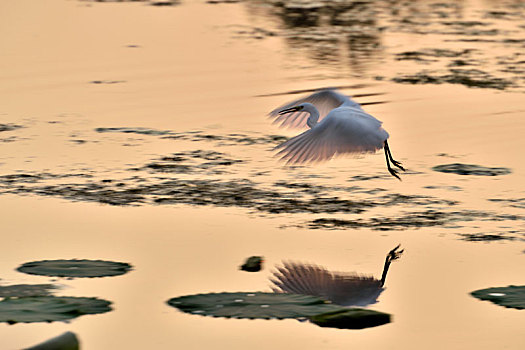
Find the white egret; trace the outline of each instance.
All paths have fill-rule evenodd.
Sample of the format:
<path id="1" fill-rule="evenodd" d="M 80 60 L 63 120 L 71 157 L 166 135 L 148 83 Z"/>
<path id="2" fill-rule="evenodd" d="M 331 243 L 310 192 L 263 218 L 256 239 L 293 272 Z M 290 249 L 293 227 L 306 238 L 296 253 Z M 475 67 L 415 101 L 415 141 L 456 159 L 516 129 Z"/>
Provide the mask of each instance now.
<path id="1" fill-rule="evenodd" d="M 310 295 L 321 297 L 339 305 L 348 306 L 364 306 L 376 303 L 379 295 L 383 292 L 387 274 L 390 265 L 392 261 L 399 259 L 404 250 L 399 250 L 400 244 L 388 253 L 385 262 L 382 275 L 381 280 L 373 278 L 375 277 L 359 275 L 355 273 L 349 273 L 331 272 L 322 267 L 315 265 L 296 263 L 283 263 L 283 267 L 277 267 L 278 272 L 274 272 L 271 281 L 274 285 L 272 288 L 274 292 L 281 293 L 292 293 Z"/>
<path id="2" fill-rule="evenodd" d="M 286 104 L 272 111 L 269 115 L 275 119 L 275 124 L 280 122 L 281 126 L 295 128 L 307 126 L 311 128 L 279 145 L 275 149 L 280 150 L 277 154 L 289 164 L 322 161 L 328 160 L 338 154 L 353 153 L 366 153 L 375 152 L 380 149 L 384 149 L 388 171 L 392 175 L 400 180 L 396 170 L 390 166 L 390 162 L 399 169 L 405 171 L 401 163 L 393 159 L 387 140 L 390 135 L 381 127 L 382 122 L 364 111 L 358 103 L 332 89 L 323 89 L 308 96 Z"/>

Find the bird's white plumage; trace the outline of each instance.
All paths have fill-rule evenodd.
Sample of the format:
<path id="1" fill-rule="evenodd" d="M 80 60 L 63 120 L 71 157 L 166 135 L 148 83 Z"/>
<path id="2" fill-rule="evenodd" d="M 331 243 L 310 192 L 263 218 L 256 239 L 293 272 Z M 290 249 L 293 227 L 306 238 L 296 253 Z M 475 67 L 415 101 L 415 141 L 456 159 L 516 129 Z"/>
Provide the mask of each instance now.
<path id="1" fill-rule="evenodd" d="M 288 262 L 284 262 L 282 267 L 278 266 L 276 271 L 274 271 L 271 280 L 273 285 L 272 290 L 277 293 L 291 293 L 318 296 L 339 305 L 346 306 L 366 306 L 372 304 L 377 303 L 377 299 L 384 289 L 380 281 L 370 276 L 359 275 L 354 273 L 346 273 L 332 272 L 322 267 L 316 265 Z"/>
<path id="2" fill-rule="evenodd" d="M 332 272 L 322 267 L 316 265 L 291 262 L 283 262 L 283 266 L 277 266 L 270 280 L 273 283 L 272 290 L 278 293 L 290 293 L 310 295 L 321 297 L 334 303 L 345 306 L 365 306 L 371 304 L 376 303 L 378 297 L 384 290 L 384 285 L 391 262 L 400 258 L 405 249 L 399 250 L 400 244 L 387 253 L 381 279 L 376 279 L 371 276 L 367 276 L 354 273 Z"/>
<path id="3" fill-rule="evenodd" d="M 274 118 L 274 123 L 278 124 L 282 127 L 295 128 L 303 128 L 307 126 L 306 121 L 309 116 L 308 113 L 300 111 L 283 115 L 278 114 L 280 111 L 307 102 L 312 104 L 319 110 L 319 120 L 321 120 L 328 115 L 330 111 L 338 107 L 345 106 L 357 108 L 362 110 L 360 105 L 347 96 L 339 93 L 332 89 L 322 89 L 310 95 L 285 104 L 275 109 L 269 113 L 269 117 Z"/>
<path id="4" fill-rule="evenodd" d="M 302 163 L 328 160 L 338 154 L 351 153 L 361 153 L 374 152 L 382 148 L 389 135 L 381 126 L 381 122 L 372 116 L 366 113 L 360 108 L 342 106 L 331 110 L 325 118 L 308 130 L 292 138 L 276 147 L 281 150 L 277 154 L 289 163 Z"/>

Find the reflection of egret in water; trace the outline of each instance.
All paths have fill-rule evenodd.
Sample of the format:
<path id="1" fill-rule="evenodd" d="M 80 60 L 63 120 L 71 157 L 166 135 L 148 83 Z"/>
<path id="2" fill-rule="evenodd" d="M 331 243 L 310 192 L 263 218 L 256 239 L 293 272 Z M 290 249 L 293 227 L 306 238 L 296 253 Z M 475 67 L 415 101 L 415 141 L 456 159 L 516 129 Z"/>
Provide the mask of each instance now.
<path id="1" fill-rule="evenodd" d="M 387 254 L 381 279 L 379 280 L 369 276 L 364 276 L 353 273 L 349 273 L 331 272 L 320 266 L 297 263 L 283 263 L 283 267 L 278 267 L 271 280 L 274 285 L 272 288 L 274 292 L 281 293 L 292 293 L 310 295 L 321 297 L 334 303 L 345 306 L 365 306 L 371 304 L 376 303 L 378 296 L 382 293 L 389 267 L 392 261 L 399 259 L 404 250 L 399 250 L 400 245 L 398 245 Z"/>
<path id="2" fill-rule="evenodd" d="M 304 127 L 306 122 L 310 129 L 277 146 L 276 148 L 281 150 L 277 153 L 288 163 L 303 163 L 329 160 L 337 154 L 366 153 L 374 152 L 382 148 L 384 149 L 388 171 L 395 177 L 400 179 L 396 170 L 390 166 L 390 161 L 395 166 L 404 171 L 401 163 L 393 159 L 387 140 L 390 135 L 381 127 L 382 122 L 363 111 L 360 105 L 348 97 L 330 89 L 323 89 L 308 96 L 286 104 L 270 112 L 270 117 L 275 118 L 275 122 L 287 127 Z"/>

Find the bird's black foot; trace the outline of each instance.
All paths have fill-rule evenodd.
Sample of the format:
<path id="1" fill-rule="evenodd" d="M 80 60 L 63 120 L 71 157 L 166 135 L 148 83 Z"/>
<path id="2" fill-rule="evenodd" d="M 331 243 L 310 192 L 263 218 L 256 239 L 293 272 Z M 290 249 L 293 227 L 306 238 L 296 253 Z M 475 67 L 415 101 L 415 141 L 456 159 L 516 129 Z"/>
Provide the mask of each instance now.
<path id="1" fill-rule="evenodd" d="M 398 250 L 400 248 L 400 244 L 397 246 L 389 252 L 387 258 L 391 261 L 399 259 L 404 251 L 404 249 Z"/>
<path id="2" fill-rule="evenodd" d="M 398 175 L 397 172 L 398 171 L 390 167 L 388 167 L 388 170 L 392 176 L 396 177 L 397 179 L 401 181 L 401 179 Z"/>
<path id="3" fill-rule="evenodd" d="M 392 164 L 400 169 L 404 171 L 406 171 L 405 169 L 402 165 L 402 163 L 393 159 L 391 159 Z"/>

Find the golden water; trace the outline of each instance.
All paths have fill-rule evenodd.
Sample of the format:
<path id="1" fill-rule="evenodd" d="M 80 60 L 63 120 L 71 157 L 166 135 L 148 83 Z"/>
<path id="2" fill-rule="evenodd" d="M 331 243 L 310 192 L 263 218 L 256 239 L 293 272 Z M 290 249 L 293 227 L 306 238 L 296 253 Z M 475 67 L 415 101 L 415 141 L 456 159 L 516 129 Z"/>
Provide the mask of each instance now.
<path id="1" fill-rule="evenodd" d="M 22 129 L 0 133 L 0 137 L 17 136 L 14 142 L 1 142 L 0 175 L 37 172 L 66 173 L 92 172 L 96 178 L 123 178 L 130 174 L 124 170 L 179 151 L 201 149 L 220 151 L 247 161 L 233 177 L 248 179 L 255 170 L 269 173 L 253 180 L 269 185 L 283 178 L 338 187 L 358 185 L 408 195 L 420 194 L 460 201 L 462 208 L 523 216 L 523 209 L 509 207 L 488 198 L 524 198 L 525 100 L 521 91 L 473 89 L 458 85 L 402 85 L 372 77 L 395 75 L 396 70 L 416 64 L 393 61 L 389 53 L 443 45 L 439 34 L 387 33 L 382 38 L 382 52 L 362 71 L 346 64 L 322 64 L 278 35 L 255 39 L 238 34 L 240 26 L 277 29 L 277 20 L 247 3 L 210 5 L 201 0 L 170 7 L 149 6 L 144 3 L 104 3 L 68 0 L 36 1 L 20 0 L 0 2 L 0 122 L 24 125 Z M 123 276 L 111 278 L 62 280 L 59 295 L 94 296 L 113 301 L 112 313 L 83 316 L 66 323 L 0 325 L 0 344 L 3 349 L 20 349 L 70 329 L 78 335 L 84 349 L 270 349 L 521 349 L 525 347 L 525 311 L 507 309 L 472 298 L 468 292 L 492 286 L 523 285 L 525 273 L 524 220 L 505 222 L 475 220 L 456 228 L 439 226 L 395 231 L 357 230 L 312 230 L 293 226 L 318 217 L 357 218 L 356 214 L 304 214 L 258 215 L 245 208 L 175 205 L 114 206 L 30 195 L 0 195 L 1 229 L 0 283 L 46 283 L 49 278 L 19 274 L 14 268 L 25 262 L 44 259 L 81 258 L 130 262 L 135 270 Z M 360 98 L 359 102 L 387 101 L 364 108 L 384 122 L 394 155 L 410 170 L 400 182 L 389 176 L 363 182 L 347 182 L 354 175 L 383 175 L 386 171 L 382 154 L 344 159 L 291 171 L 273 158 L 270 145 L 218 146 L 214 143 L 179 141 L 134 134 L 96 133 L 95 127 L 141 127 L 178 132 L 201 130 L 222 135 L 232 133 L 294 135 L 294 131 L 276 129 L 265 117 L 268 111 L 293 98 L 289 95 L 256 97 L 299 89 L 359 84 L 365 87 L 343 90 L 347 94 L 379 93 L 383 95 Z M 171 297 L 204 292 L 268 290 L 270 268 L 284 259 L 314 262 L 332 269 L 379 275 L 385 253 L 399 243 L 407 250 L 403 257 L 391 267 L 386 290 L 372 308 L 393 314 L 392 324 L 358 331 L 327 329 L 295 321 L 227 320 L 186 315 L 164 304 Z M 507 167 L 514 171 L 510 175 L 490 177 L 444 174 L 430 170 L 435 165 L 454 162 Z M 515 241 L 471 242 L 460 240 L 460 233 L 503 232 L 517 232 Z M 262 273 L 251 274 L 238 271 L 238 265 L 249 255 L 264 255 L 266 265 Z M 495 56 L 505 54 L 510 48 L 488 44 L 450 42 L 448 48 L 479 47 Z M 397 215 L 409 207 L 376 207 L 362 217 Z M 461 2 L 466 17 L 492 2 Z M 341 192 L 341 198 L 360 200 L 366 196 Z M 117 82 L 112 84 L 91 84 L 96 80 Z"/>

